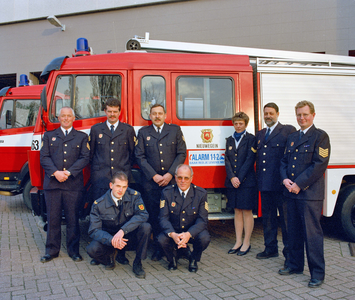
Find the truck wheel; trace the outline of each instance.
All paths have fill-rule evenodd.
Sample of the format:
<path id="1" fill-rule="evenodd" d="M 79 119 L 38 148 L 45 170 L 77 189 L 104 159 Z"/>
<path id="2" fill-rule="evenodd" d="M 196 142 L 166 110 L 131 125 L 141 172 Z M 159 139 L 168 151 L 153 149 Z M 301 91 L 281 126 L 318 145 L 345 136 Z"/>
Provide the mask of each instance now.
<path id="1" fill-rule="evenodd" d="M 352 242 L 355 242 L 355 186 L 352 185 L 345 188 L 338 201 L 337 206 L 337 219 L 340 223 L 345 234 Z"/>
<path id="2" fill-rule="evenodd" d="M 126 43 L 126 50 L 139 50 L 141 49 L 141 45 L 140 44 L 137 40 L 132 39 L 130 40 Z"/>
<path id="3" fill-rule="evenodd" d="M 24 203 L 27 207 L 28 209 L 32 210 L 32 206 L 30 194 L 30 191 L 32 187 L 30 179 L 25 183 L 23 191 L 23 199 Z"/>

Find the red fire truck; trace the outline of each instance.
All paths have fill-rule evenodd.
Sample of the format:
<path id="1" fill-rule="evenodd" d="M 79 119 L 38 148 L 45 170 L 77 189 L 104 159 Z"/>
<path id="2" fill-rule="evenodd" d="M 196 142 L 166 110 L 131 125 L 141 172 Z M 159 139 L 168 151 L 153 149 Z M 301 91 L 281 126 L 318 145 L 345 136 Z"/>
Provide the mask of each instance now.
<path id="1" fill-rule="evenodd" d="M 323 211 L 324 216 L 334 216 L 338 218 L 338 226 L 343 229 L 350 239 L 355 240 L 355 158 L 352 134 L 355 123 L 353 116 L 355 111 L 355 58 L 341 56 L 259 49 L 149 40 L 148 34 L 143 38 L 136 37 L 127 42 L 128 52 L 91 55 L 86 41 L 82 41 L 74 58 L 60 57 L 53 60 L 41 74 L 47 81 L 46 91 L 42 100 L 41 118 L 37 120 L 33 137 L 30 158 L 30 167 L 34 196 L 37 212 L 43 211 L 43 196 L 41 192 L 43 174 L 39 161 L 39 153 L 42 136 L 45 130 L 51 130 L 59 126 L 57 119 L 58 110 L 64 105 L 70 105 L 76 112 L 75 127 L 88 133 L 92 125 L 104 120 L 103 104 L 108 97 L 118 97 L 122 103 L 121 121 L 129 123 L 137 129 L 149 123 L 149 107 L 155 103 L 162 103 L 167 109 L 167 121 L 181 126 L 187 143 L 188 152 L 187 161 L 194 169 L 194 183 L 207 189 L 210 210 L 209 219 L 224 219 L 234 217 L 224 211 L 226 200 L 224 189 L 225 172 L 224 167 L 225 138 L 233 133 L 231 118 L 236 111 L 245 111 L 251 118 L 247 130 L 252 133 L 262 128 L 262 106 L 268 102 L 276 102 L 280 108 L 280 121 L 285 124 L 292 124 L 297 126 L 294 109 L 295 104 L 301 100 L 310 100 L 315 104 L 316 112 L 315 124 L 329 133 L 332 145 L 330 164 L 326 174 L 326 195 Z M 132 171 L 139 186 L 139 170 Z M 161 53 L 161 51 L 190 52 L 197 53 Z M 148 53 L 142 49 L 160 51 L 159 53 Z"/>
<path id="2" fill-rule="evenodd" d="M 34 127 L 40 104 L 40 95 L 44 85 L 39 85 L 29 86 L 27 76 L 21 74 L 19 87 L 12 88 L 8 87 L 1 89 L 0 94 L 0 157 L 1 161 L 0 166 L 0 194 L 5 195 L 15 195 L 23 192 L 24 204 L 31 209 L 30 193 L 31 185 L 29 172 L 27 151 L 30 151 Z"/>

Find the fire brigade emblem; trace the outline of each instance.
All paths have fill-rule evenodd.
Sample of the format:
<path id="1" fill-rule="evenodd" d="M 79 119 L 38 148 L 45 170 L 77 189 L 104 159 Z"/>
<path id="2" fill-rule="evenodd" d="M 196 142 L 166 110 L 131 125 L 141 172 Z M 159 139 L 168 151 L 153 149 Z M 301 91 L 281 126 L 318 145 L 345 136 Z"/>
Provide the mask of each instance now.
<path id="1" fill-rule="evenodd" d="M 137 207 L 139 207 L 139 209 L 143 211 L 144 210 L 144 206 L 145 205 L 141 204 Z"/>
<path id="2" fill-rule="evenodd" d="M 52 137 L 52 141 L 56 141 L 56 137 Z"/>
<path id="3" fill-rule="evenodd" d="M 201 133 L 201 138 L 204 143 L 211 143 L 213 139 L 212 129 L 205 129 L 201 130 L 202 134 Z"/>
<path id="4" fill-rule="evenodd" d="M 176 205 L 176 202 L 172 202 L 171 205 L 173 207 L 177 206 Z"/>
<path id="5" fill-rule="evenodd" d="M 293 143 L 292 141 L 290 146 L 293 146 L 294 145 L 294 141 Z"/>
<path id="6" fill-rule="evenodd" d="M 148 136 L 147 139 L 148 142 L 150 140 L 150 136 Z"/>
<path id="7" fill-rule="evenodd" d="M 99 138 L 102 138 L 103 136 L 103 134 L 99 134 Z"/>
<path id="8" fill-rule="evenodd" d="M 232 150 L 232 146 L 229 146 L 229 150 Z"/>

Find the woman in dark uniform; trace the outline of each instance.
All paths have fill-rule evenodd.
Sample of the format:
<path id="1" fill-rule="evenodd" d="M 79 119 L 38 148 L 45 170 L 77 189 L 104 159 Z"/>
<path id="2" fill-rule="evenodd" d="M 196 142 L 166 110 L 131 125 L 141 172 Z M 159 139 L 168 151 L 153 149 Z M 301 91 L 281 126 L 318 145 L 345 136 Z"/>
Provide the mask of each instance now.
<path id="1" fill-rule="evenodd" d="M 228 251 L 229 255 L 237 253 L 238 256 L 242 256 L 248 253 L 251 247 L 250 240 L 254 225 L 253 213 L 252 212 L 257 200 L 257 196 L 256 177 L 254 167 L 256 156 L 256 137 L 245 131 L 249 121 L 249 117 L 243 112 L 238 112 L 233 116 L 232 121 L 235 130 L 234 134 L 226 139 L 225 161 L 225 165 L 227 176 L 225 183 L 227 190 L 228 206 L 235 209 L 235 217 L 234 219 L 236 235 L 236 242 L 233 248 Z M 244 230 L 244 240 L 242 239 Z"/>

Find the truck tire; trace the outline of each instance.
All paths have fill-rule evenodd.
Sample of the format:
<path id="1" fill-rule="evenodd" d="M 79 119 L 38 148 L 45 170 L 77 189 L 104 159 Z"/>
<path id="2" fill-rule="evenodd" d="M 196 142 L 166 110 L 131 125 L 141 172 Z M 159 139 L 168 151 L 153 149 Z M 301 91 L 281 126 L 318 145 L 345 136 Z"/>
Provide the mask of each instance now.
<path id="1" fill-rule="evenodd" d="M 133 39 L 129 40 L 126 44 L 126 50 L 139 50 L 141 49 L 141 45 L 140 44 L 137 40 Z"/>
<path id="2" fill-rule="evenodd" d="M 337 203 L 336 214 L 337 220 L 341 225 L 343 231 L 346 236 L 350 241 L 355 242 L 355 184 L 347 187 L 342 191 Z"/>
<path id="3" fill-rule="evenodd" d="M 25 183 L 23 191 L 23 199 L 24 203 L 28 209 L 32 210 L 32 206 L 31 201 L 30 191 L 32 187 L 30 179 Z"/>

